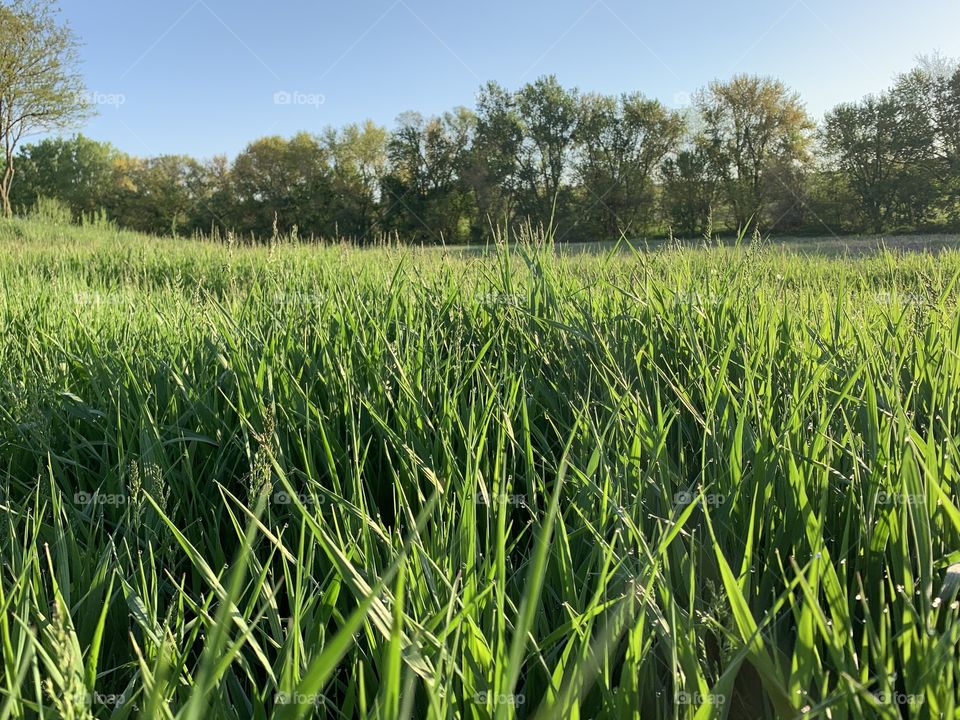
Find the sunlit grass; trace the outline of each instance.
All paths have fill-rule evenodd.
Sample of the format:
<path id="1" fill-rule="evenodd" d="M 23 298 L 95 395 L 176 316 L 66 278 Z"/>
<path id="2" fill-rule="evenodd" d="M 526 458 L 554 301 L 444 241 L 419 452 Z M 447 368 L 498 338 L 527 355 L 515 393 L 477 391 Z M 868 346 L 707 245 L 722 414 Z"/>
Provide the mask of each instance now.
<path id="1" fill-rule="evenodd" d="M 960 570 L 947 571 L 960 560 L 960 318 L 958 307 L 960 252 L 814 259 L 758 246 L 556 257 L 547 244 L 530 241 L 470 257 L 419 249 L 278 246 L 255 249 L 14 221 L 0 227 L 0 479 L 2 578 L 0 717 L 47 717 L 774 718 L 957 717 Z"/>

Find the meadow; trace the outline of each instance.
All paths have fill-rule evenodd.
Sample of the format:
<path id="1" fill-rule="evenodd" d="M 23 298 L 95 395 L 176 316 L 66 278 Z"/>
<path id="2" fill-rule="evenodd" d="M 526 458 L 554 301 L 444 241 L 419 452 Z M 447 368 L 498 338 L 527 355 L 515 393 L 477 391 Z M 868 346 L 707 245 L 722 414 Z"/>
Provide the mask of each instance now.
<path id="1" fill-rule="evenodd" d="M 432 249 L 276 243 L 255 248 L 21 219 L 0 223 L 0 720 L 11 718 L 726 718 L 959 718 L 960 550 L 960 252 L 882 252 L 853 257 L 805 256 L 750 240 L 737 246 L 558 254 L 543 236 L 505 237 L 484 252 L 468 255 Z"/>

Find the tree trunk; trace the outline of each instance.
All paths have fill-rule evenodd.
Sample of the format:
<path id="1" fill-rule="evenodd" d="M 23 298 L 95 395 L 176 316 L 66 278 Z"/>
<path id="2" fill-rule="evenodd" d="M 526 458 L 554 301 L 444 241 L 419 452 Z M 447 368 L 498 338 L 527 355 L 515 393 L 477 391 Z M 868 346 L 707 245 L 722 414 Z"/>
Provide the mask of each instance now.
<path id="1" fill-rule="evenodd" d="M 0 180 L 0 213 L 4 218 L 8 218 L 12 216 L 12 207 L 10 201 L 10 191 L 15 172 L 12 155 L 7 154 L 6 165 L 3 176 Z"/>

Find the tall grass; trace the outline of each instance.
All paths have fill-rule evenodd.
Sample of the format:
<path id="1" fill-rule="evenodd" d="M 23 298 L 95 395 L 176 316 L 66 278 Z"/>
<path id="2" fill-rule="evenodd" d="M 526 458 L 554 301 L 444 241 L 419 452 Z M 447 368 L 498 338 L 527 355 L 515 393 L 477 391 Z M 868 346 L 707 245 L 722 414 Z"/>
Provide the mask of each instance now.
<path id="1" fill-rule="evenodd" d="M 755 246 L 560 257 L 536 238 L 470 258 L 440 251 L 280 245 L 259 249 L 142 237 L 105 228 L 69 228 L 33 220 L 0 225 L 0 555 L 0 717 L 296 718 L 590 718 L 958 718 L 960 546 L 960 327 L 957 252 L 817 260 Z"/>

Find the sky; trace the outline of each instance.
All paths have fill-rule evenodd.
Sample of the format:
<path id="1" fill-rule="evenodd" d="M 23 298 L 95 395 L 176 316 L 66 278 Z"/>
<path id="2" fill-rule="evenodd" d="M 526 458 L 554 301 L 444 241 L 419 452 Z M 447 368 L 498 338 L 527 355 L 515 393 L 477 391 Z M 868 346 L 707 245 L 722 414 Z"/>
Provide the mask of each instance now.
<path id="1" fill-rule="evenodd" d="M 436 115 L 459 105 L 472 106 L 478 88 L 491 79 L 511 89 L 551 73 L 566 87 L 613 94 L 639 91 L 672 107 L 683 107 L 696 90 L 712 80 L 747 72 L 775 76 L 799 93 L 817 120 L 833 105 L 888 88 L 895 74 L 910 69 L 919 53 L 960 56 L 960 3 L 955 0 L 727 0 L 483 0 L 270 0 L 60 0 L 61 13 L 81 40 L 81 71 L 98 114 L 76 130 L 136 155 L 189 154 L 202 159 L 221 153 L 232 157 L 257 137 L 312 132 L 370 118 L 389 127 L 404 110 Z"/>

